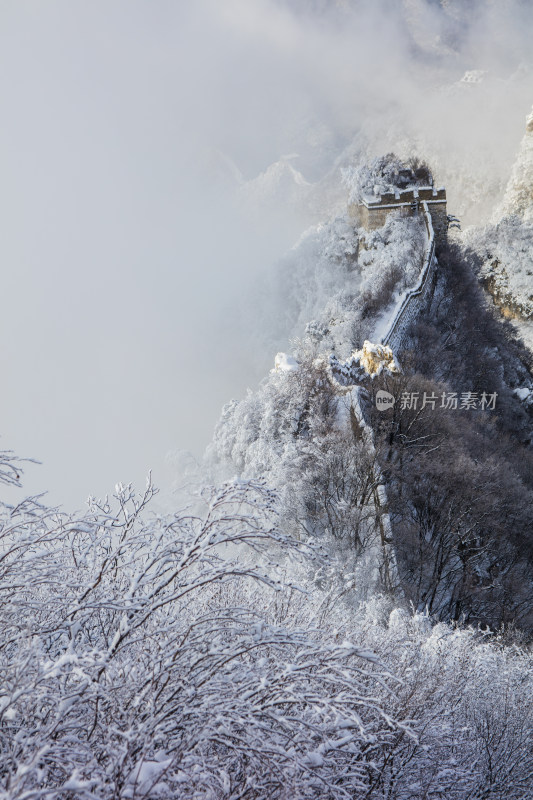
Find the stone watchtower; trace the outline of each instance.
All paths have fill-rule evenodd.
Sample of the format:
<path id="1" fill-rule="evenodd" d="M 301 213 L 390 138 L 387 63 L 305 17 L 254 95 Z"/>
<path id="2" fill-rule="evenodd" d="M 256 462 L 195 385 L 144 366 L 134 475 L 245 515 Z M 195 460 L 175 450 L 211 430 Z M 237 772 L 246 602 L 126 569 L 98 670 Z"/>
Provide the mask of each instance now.
<path id="1" fill-rule="evenodd" d="M 437 249 L 446 243 L 448 224 L 446 200 L 446 191 L 443 187 L 436 189 L 431 185 L 403 188 L 395 188 L 391 191 L 375 194 L 362 194 L 358 202 L 348 204 L 349 217 L 368 230 L 374 230 L 384 225 L 388 214 L 399 211 L 402 215 L 411 216 L 418 214 L 421 202 L 425 200 L 431 215 Z"/>

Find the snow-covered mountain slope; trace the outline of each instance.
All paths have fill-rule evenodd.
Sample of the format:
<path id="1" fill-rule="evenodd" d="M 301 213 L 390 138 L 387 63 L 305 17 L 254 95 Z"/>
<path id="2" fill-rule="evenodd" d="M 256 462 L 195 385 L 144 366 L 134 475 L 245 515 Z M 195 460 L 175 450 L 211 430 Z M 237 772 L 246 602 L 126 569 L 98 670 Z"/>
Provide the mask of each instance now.
<path id="1" fill-rule="evenodd" d="M 526 119 L 526 130 L 502 202 L 495 210 L 492 223 L 480 228 L 472 228 L 465 232 L 463 243 L 474 251 L 480 263 L 480 276 L 497 304 L 507 316 L 515 318 L 519 327 L 521 320 L 533 320 L 533 110 Z M 530 342 L 529 328 L 522 329 L 526 338 Z"/>
<path id="2" fill-rule="evenodd" d="M 495 214 L 519 213 L 527 222 L 531 182 L 531 134 L 524 137 L 519 157 L 516 161 L 518 115 L 503 110 L 501 98 L 521 96 L 529 73 L 525 68 L 504 79 L 481 70 L 458 72 L 453 82 L 449 83 L 446 76 L 435 75 L 431 95 L 423 106 L 405 109 L 394 107 L 361 119 L 349 137 L 336 137 L 333 129 L 328 130 L 328 120 L 310 120 L 309 140 L 317 139 L 317 146 L 309 146 L 299 155 L 283 156 L 265 167 L 256 175 L 245 178 L 231 159 L 219 153 L 214 173 L 231 185 L 247 214 L 256 219 L 274 219 L 281 209 L 299 221 L 300 229 L 318 224 L 325 218 L 341 214 L 347 198 L 347 191 L 342 179 L 342 170 L 365 163 L 384 153 L 393 151 L 402 161 L 416 156 L 431 163 L 436 185 L 446 185 L 450 212 L 459 217 L 464 227 L 482 225 Z M 300 139 L 295 135 L 294 146 L 299 149 Z M 325 136 L 329 142 L 328 148 L 321 145 Z M 513 167 L 513 179 L 509 183 L 509 173 Z"/>
<path id="3" fill-rule="evenodd" d="M 517 216 L 525 222 L 533 223 L 533 107 L 526 121 L 526 132 L 522 140 L 520 147 L 502 203 L 496 210 L 495 215 L 497 219 L 513 215 Z"/>
<path id="4" fill-rule="evenodd" d="M 291 215 L 301 220 L 301 224 L 305 227 L 317 218 L 312 208 L 312 198 L 314 187 L 294 165 L 298 158 L 297 154 L 290 154 L 269 165 L 266 169 L 250 180 L 241 183 L 237 193 L 237 201 L 241 206 L 245 214 L 258 221 L 264 216 L 268 221 L 275 220 L 282 210 L 287 215 Z"/>
<path id="5" fill-rule="evenodd" d="M 317 343 L 345 359 L 371 335 L 378 317 L 388 305 L 392 305 L 405 288 L 412 285 L 419 270 L 424 250 L 424 230 L 420 220 L 390 218 L 382 229 L 370 233 L 356 228 L 345 213 L 307 231 L 271 272 L 258 281 L 244 313 L 248 313 L 248 328 L 251 338 L 257 336 L 257 349 L 273 352 L 290 346 L 290 341 L 308 334 Z"/>
<path id="6" fill-rule="evenodd" d="M 402 374 L 391 368 L 365 374 L 361 354 L 372 350 L 365 342 L 381 329 L 401 291 L 417 282 L 424 260 L 427 236 L 421 218 L 389 215 L 384 226 L 372 232 L 356 229 L 346 216 L 309 231 L 279 266 L 275 280 L 279 300 L 264 308 L 269 328 L 284 337 L 296 336 L 290 357 L 278 355 L 275 366 L 256 391 L 225 406 L 206 460 L 214 480 L 236 474 L 242 478 L 263 478 L 279 493 L 281 527 L 299 540 L 322 542 L 337 563 L 331 580 L 341 580 L 345 568 L 353 575 L 362 598 L 391 585 L 391 562 L 386 549 L 392 541 L 398 554 L 398 581 L 394 591 L 442 618 L 462 618 L 497 626 L 507 617 L 529 629 L 533 624 L 533 604 L 529 599 L 533 576 L 529 512 L 533 497 L 532 424 L 528 409 L 533 383 L 524 352 L 488 307 L 469 266 L 457 248 L 442 252 L 427 313 L 419 312 L 401 345 Z M 375 407 L 378 390 L 394 399 L 387 417 Z M 500 403 L 492 414 L 479 399 L 490 395 Z M 518 587 L 512 603 L 502 600 L 512 584 Z M 386 485 L 388 498 L 375 492 Z M 434 572 L 435 562 L 443 556 L 443 564 Z M 507 532 L 512 517 L 513 537 Z M 418 398 L 409 404 L 404 397 Z"/>
<path id="7" fill-rule="evenodd" d="M 506 316 L 533 320 L 533 223 L 526 222 L 518 216 L 504 217 L 498 224 L 468 231 L 464 238 L 465 244 L 473 249 L 481 260 L 481 277 L 494 299 Z"/>

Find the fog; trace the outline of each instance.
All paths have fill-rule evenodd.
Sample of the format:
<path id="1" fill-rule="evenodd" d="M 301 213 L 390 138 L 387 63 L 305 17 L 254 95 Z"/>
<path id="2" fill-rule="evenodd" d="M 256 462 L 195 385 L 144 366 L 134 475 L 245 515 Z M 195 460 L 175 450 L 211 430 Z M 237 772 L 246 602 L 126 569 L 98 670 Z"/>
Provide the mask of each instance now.
<path id="1" fill-rule="evenodd" d="M 171 487 L 175 451 L 188 450 L 199 456 L 208 442 L 223 403 L 256 384 L 273 360 L 269 332 L 253 326 L 274 299 L 254 288 L 307 227 L 341 210 L 346 196 L 338 171 L 342 164 L 394 148 L 401 155 L 425 155 L 450 193 L 450 208 L 468 224 L 482 224 L 501 195 L 533 100 L 531 49 L 533 9 L 529 2 L 431 2 L 423 0 L 302 3 L 267 0 L 77 2 L 21 0 L 0 5 L 0 92 L 3 115 L 0 130 L 0 255 L 2 267 L 1 447 L 42 461 L 26 469 L 25 492 L 49 491 L 49 501 L 80 508 L 89 494 L 104 496 L 119 481 L 142 485 L 149 468 L 164 491 Z M 479 83 L 460 83 L 466 70 L 479 70 Z M 278 347 L 287 345 L 281 330 Z"/>

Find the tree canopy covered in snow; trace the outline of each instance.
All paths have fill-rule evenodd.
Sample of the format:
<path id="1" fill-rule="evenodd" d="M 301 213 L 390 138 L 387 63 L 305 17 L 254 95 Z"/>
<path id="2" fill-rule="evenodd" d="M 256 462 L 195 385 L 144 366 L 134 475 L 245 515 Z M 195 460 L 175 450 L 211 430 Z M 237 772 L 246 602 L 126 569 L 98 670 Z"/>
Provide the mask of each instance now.
<path id="1" fill-rule="evenodd" d="M 358 166 L 350 166 L 343 169 L 343 178 L 350 191 L 349 202 L 358 202 L 363 196 L 370 195 L 376 196 L 399 189 L 405 189 L 433 185 L 433 178 L 429 167 L 418 159 L 413 158 L 406 162 L 402 161 L 393 152 L 386 155 L 374 158 L 369 163 L 363 162 Z"/>
<path id="2" fill-rule="evenodd" d="M 294 798 L 419 798 L 444 796 L 452 800 L 484 794 L 515 799 L 530 797 L 532 676 L 531 656 L 518 647 L 503 647 L 501 640 L 442 624 L 435 627 L 425 614 L 410 615 L 383 597 L 355 606 L 347 574 L 343 592 L 327 590 L 317 555 L 278 531 L 277 499 L 262 483 L 237 481 L 203 493 L 204 513 L 199 517 L 184 512 L 167 517 L 149 513 L 154 487 L 137 496 L 130 487 L 118 487 L 112 500 L 94 501 L 83 517 L 71 518 L 30 499 L 15 508 L 2 505 L 0 577 L 0 793 L 5 798 L 204 798 L 208 800 Z"/>

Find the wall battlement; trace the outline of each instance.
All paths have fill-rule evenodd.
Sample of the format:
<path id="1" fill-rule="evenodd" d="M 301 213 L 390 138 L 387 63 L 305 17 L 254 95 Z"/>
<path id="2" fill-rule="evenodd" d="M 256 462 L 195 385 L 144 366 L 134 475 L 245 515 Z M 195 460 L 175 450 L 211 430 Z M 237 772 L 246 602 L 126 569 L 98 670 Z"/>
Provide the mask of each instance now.
<path id="1" fill-rule="evenodd" d="M 446 202 L 446 191 L 444 187 L 437 189 L 428 185 L 427 187 L 416 187 L 408 189 L 397 189 L 396 191 L 386 192 L 379 195 L 363 195 L 362 204 L 371 209 L 389 205 L 402 206 L 408 203 L 425 200 L 426 201 L 439 203 Z"/>
<path id="2" fill-rule="evenodd" d="M 383 226 L 389 213 L 398 212 L 406 216 L 415 216 L 421 211 L 421 203 L 427 203 L 428 209 L 431 215 L 437 248 L 446 243 L 448 225 L 446 199 L 446 191 L 444 187 L 423 186 L 406 189 L 398 189 L 378 195 L 363 195 L 360 202 L 350 204 L 348 210 L 351 218 L 368 230 L 374 230 Z"/>

